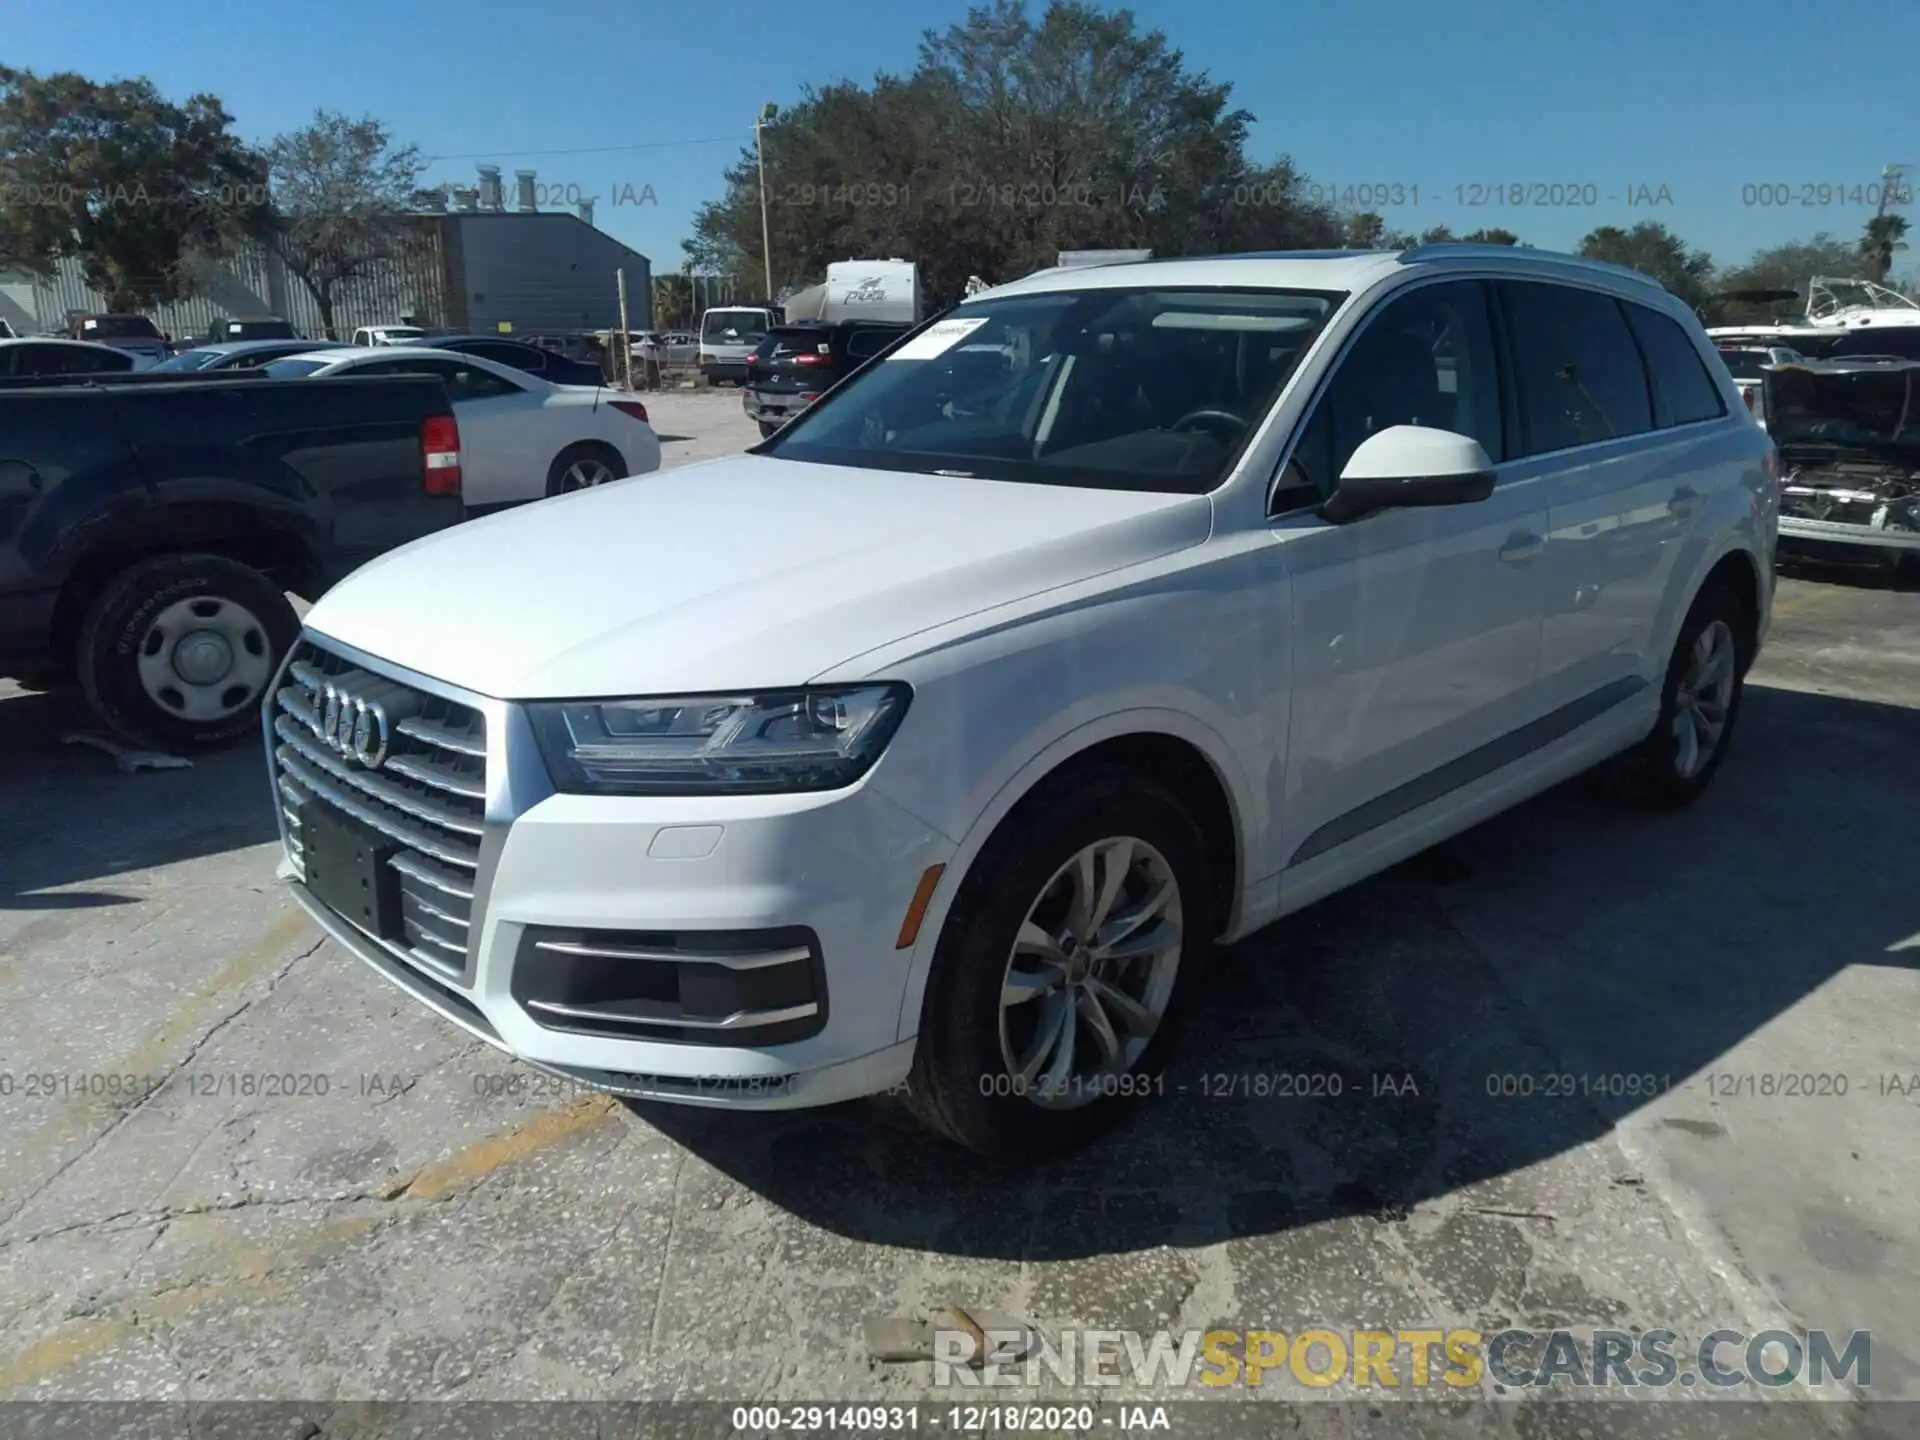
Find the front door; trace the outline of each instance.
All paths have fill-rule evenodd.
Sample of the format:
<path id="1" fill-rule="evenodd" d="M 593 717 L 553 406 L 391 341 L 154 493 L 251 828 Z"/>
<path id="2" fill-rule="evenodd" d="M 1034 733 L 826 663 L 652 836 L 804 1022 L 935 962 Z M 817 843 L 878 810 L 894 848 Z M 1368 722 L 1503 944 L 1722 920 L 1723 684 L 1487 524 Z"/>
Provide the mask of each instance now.
<path id="1" fill-rule="evenodd" d="M 1287 579 L 1291 707 L 1284 763 L 1275 767 L 1273 810 L 1283 828 L 1278 855 L 1290 872 L 1318 861 L 1323 872 L 1390 840 L 1424 807 L 1500 768 L 1503 751 L 1490 743 L 1519 731 L 1538 715 L 1546 504 L 1538 482 L 1507 469 L 1506 422 L 1487 287 L 1476 281 L 1447 281 L 1399 292 L 1363 325 L 1317 399 L 1276 500 L 1274 529 Z M 1396 424 L 1419 424 L 1471 435 L 1486 449 L 1501 475 L 1492 497 L 1467 505 L 1381 512 L 1345 525 L 1331 525 L 1311 511 L 1363 438 Z"/>

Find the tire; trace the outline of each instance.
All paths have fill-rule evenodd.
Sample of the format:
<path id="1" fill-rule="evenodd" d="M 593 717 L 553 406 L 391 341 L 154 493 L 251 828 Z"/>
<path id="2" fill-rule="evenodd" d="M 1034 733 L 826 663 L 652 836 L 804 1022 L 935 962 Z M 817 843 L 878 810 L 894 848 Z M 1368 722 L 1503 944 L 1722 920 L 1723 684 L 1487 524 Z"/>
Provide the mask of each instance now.
<path id="1" fill-rule="evenodd" d="M 220 556 L 178 553 L 141 561 L 114 577 L 95 598 L 83 619 L 77 647 L 78 680 L 91 708 L 110 729 L 128 740 L 168 750 L 206 750 L 260 735 L 259 707 L 264 691 L 300 630 L 298 619 L 279 587 L 258 571 Z"/>
<path id="2" fill-rule="evenodd" d="M 591 441 L 570 445 L 557 456 L 550 467 L 546 485 L 546 496 L 551 497 L 623 478 L 627 473 L 627 463 L 624 457 L 608 443 Z M 592 466 L 608 472 L 604 479 L 581 482 L 580 476 Z"/>
<path id="3" fill-rule="evenodd" d="M 1726 585 L 1714 584 L 1701 591 L 1684 621 L 1663 680 L 1659 718 L 1645 739 L 1599 771 L 1602 788 L 1623 801 L 1646 809 L 1673 810 L 1690 804 L 1704 793 L 1726 755 L 1738 717 L 1746 673 L 1753 660 L 1751 620 L 1738 596 Z M 1722 655 L 1730 666 L 1723 702 L 1714 700 L 1714 686 L 1707 689 L 1709 704 L 1688 708 L 1690 717 L 1722 715 L 1719 728 L 1707 749 L 1700 724 L 1693 724 L 1694 748 L 1689 749 L 1679 723 L 1685 695 L 1698 692 L 1696 665 L 1709 651 Z"/>
<path id="4" fill-rule="evenodd" d="M 781 427 L 770 422 L 760 421 L 758 425 L 759 433 L 763 439 L 771 438 L 778 433 Z"/>
<path id="5" fill-rule="evenodd" d="M 1210 875 L 1202 832 L 1178 798 L 1159 784 L 1118 766 L 1088 764 L 1046 783 L 1003 823 L 973 865 L 942 930 L 930 971 L 913 1065 L 904 1095 L 908 1109 L 928 1127 L 982 1156 L 1016 1164 L 1078 1146 L 1106 1132 L 1142 1098 L 1159 1090 L 1154 1080 L 1176 1041 L 1180 1018 L 1211 946 Z M 1044 971 L 1065 984 L 1052 993 L 1001 1008 L 1002 994 L 1014 976 L 1015 943 L 1030 920 L 1045 931 L 1072 924 L 1061 905 L 1072 880 L 1063 873 L 1088 848 L 1115 841 L 1129 844 L 1126 888 L 1110 908 L 1119 917 L 1171 881 L 1173 898 L 1132 932 L 1136 939 L 1175 929 L 1169 950 L 1091 972 L 1135 998 L 1162 996 L 1158 1026 L 1128 1031 L 1121 1008 L 1096 1007 L 1115 1017 L 1107 1033 L 1124 1046 L 1119 1067 L 1080 1071 L 1088 1056 L 1102 1056 L 1094 1031 L 1068 993 L 1084 998 L 1087 985 L 1023 947 L 1022 980 Z M 1041 1052 L 1037 1080 L 1021 1083 L 1012 1064 L 1039 1052 L 1042 1024 L 1065 1012 L 1077 1021 L 1069 1068 L 1058 1070 L 1059 1047 Z M 1109 874 L 1107 854 L 1095 849 L 1096 890 Z M 1068 955 L 1068 967 L 1086 967 L 1087 958 Z"/>

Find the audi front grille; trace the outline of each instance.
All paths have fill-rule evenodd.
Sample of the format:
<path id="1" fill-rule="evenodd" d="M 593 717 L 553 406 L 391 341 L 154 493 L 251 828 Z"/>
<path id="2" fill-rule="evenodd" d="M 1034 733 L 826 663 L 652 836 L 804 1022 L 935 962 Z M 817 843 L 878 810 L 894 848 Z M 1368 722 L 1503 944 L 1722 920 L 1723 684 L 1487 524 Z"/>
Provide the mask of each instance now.
<path id="1" fill-rule="evenodd" d="M 476 893 L 486 794 L 485 718 L 476 709 L 375 672 L 303 638 L 288 661 L 271 712 L 275 780 L 285 821 L 289 856 L 304 881 L 308 879 L 308 847 L 320 837 L 303 833 L 303 817 L 322 807 L 313 828 L 333 830 L 343 825 L 377 843 L 371 857 L 382 889 L 391 884 L 397 904 L 387 934 L 376 934 L 364 918 L 330 906 L 401 960 L 439 980 L 467 987 L 472 979 L 471 921 Z"/>

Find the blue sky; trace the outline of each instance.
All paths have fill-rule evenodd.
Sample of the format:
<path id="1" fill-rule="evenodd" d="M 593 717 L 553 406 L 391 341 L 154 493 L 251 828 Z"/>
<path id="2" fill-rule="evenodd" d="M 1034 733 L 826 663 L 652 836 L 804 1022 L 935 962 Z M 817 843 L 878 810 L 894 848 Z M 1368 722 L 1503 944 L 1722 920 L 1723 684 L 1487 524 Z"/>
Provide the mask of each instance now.
<path id="1" fill-rule="evenodd" d="M 1145 25 L 1163 29 L 1193 67 L 1234 83 L 1236 101 L 1258 117 L 1251 150 L 1261 160 L 1283 152 L 1322 183 L 1418 187 L 1419 203 L 1385 211 L 1399 228 L 1505 226 L 1544 248 L 1571 248 L 1593 225 L 1659 219 L 1724 263 L 1819 230 L 1854 238 L 1871 209 L 1821 200 L 1803 187 L 1871 184 L 1887 162 L 1920 163 L 1914 75 L 1920 51 L 1920 4 L 1912 0 L 1611 0 L 1606 5 L 1536 0 L 1143 0 L 1132 7 Z M 317 106 L 375 115 L 438 161 L 428 179 L 471 181 L 476 158 L 536 170 L 547 195 L 599 195 L 596 222 L 665 268 L 678 267 L 691 214 L 720 191 L 720 177 L 763 101 L 791 102 L 804 84 L 911 69 L 921 31 L 961 19 L 965 5 L 924 0 L 738 0 L 706 5 L 623 0 L 331 0 L 320 6 L 210 0 L 0 0 L 6 63 L 108 76 L 144 73 L 175 97 L 200 88 L 220 93 L 246 137 L 261 139 L 304 122 Z M 1593 207 L 1470 205 L 1471 187 L 1514 184 L 1594 193 Z"/>

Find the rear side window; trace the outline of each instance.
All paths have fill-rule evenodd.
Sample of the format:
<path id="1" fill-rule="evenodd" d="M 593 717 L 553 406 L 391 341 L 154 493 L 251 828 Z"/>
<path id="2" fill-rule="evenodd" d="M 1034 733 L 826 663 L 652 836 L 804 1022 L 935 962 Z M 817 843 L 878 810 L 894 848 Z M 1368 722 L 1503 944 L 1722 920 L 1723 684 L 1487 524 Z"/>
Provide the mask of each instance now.
<path id="1" fill-rule="evenodd" d="M 1536 455 L 1642 433 L 1654 428 L 1648 381 L 1638 348 L 1618 301 L 1600 292 L 1544 282 L 1500 282 L 1520 403 L 1523 454 Z"/>
<path id="2" fill-rule="evenodd" d="M 1670 317 L 1638 304 L 1622 303 L 1633 333 L 1639 343 L 1652 380 L 1657 422 L 1664 427 L 1720 418 L 1727 412 L 1721 394 L 1687 331 Z"/>
<path id="3" fill-rule="evenodd" d="M 902 332 L 867 331 L 854 333 L 849 338 L 846 346 L 848 357 L 856 359 L 866 359 L 878 354 L 890 344 Z"/>

